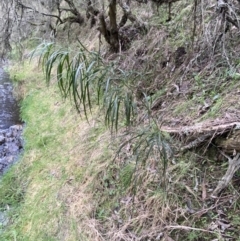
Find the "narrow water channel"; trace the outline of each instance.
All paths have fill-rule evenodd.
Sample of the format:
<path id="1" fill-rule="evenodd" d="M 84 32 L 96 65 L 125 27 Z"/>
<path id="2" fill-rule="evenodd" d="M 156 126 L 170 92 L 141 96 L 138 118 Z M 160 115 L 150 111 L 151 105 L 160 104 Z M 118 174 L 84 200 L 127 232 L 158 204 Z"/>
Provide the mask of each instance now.
<path id="1" fill-rule="evenodd" d="M 0 130 L 6 129 L 13 125 L 18 124 L 20 123 L 19 110 L 19 108 L 17 102 L 12 93 L 13 87 L 8 74 L 0 67 L 0 111 L 1 109 L 0 116 Z"/>
<path id="2" fill-rule="evenodd" d="M 20 120 L 19 111 L 19 107 L 17 101 L 14 97 L 13 92 L 13 87 L 10 79 L 8 74 L 4 70 L 2 66 L 0 66 L 0 175 L 4 173 L 17 159 L 20 152 L 23 147 L 21 133 L 22 135 L 22 125 Z"/>
<path id="3" fill-rule="evenodd" d="M 8 74 L 4 70 L 0 64 L 0 178 L 18 159 L 19 154 L 23 148 L 22 137 L 22 124 L 20 120 L 19 111 L 19 106 L 16 99 L 14 98 L 13 91 L 13 87 L 10 79 Z M 0 210 L 0 234 L 4 228 L 7 227 L 9 220 L 7 213 L 8 213 L 9 207 L 5 210 Z"/>

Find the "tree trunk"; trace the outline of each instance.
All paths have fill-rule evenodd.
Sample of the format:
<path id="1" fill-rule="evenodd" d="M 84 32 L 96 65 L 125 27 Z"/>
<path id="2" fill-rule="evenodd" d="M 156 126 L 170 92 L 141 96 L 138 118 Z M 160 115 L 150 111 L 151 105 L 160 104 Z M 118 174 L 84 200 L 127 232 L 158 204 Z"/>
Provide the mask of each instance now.
<path id="1" fill-rule="evenodd" d="M 110 26 L 110 44 L 114 52 L 118 52 L 119 50 L 119 37 L 117 24 L 116 15 L 117 11 L 116 4 L 116 0 L 110 0 L 109 8 Z"/>
<path id="2" fill-rule="evenodd" d="M 110 44 L 111 50 L 114 52 L 118 52 L 119 50 L 119 36 L 117 23 L 116 16 L 116 10 L 117 12 L 116 4 L 117 4 L 116 0 L 110 0 L 109 7 L 109 11 L 108 13 L 110 21 L 109 26 L 107 26 L 104 15 L 102 14 L 100 14 L 100 25 L 99 30 L 104 37 L 106 41 Z"/>

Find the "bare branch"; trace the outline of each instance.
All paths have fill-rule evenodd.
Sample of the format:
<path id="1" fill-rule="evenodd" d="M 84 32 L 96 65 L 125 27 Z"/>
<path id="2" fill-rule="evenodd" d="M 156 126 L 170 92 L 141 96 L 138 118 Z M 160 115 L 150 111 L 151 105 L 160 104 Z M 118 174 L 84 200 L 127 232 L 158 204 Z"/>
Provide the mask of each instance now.
<path id="1" fill-rule="evenodd" d="M 44 16 L 53 17 L 58 19 L 61 24 L 63 23 L 63 22 L 59 16 L 51 14 L 47 14 L 47 13 L 40 12 L 37 10 L 23 4 L 19 2 L 18 1 L 18 5 L 24 9 L 29 9 Z"/>

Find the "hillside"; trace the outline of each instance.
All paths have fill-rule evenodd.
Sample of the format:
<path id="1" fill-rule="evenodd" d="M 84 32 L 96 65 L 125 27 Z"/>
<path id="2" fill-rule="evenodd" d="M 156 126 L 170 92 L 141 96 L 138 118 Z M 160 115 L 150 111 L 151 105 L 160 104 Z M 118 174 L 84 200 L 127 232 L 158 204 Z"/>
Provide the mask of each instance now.
<path id="1" fill-rule="evenodd" d="M 9 56 L 11 65 L 8 70 L 15 84 L 15 91 L 21 105 L 21 116 L 24 123 L 24 150 L 18 163 L 3 176 L 0 183 L 0 214 L 5 217 L 0 223 L 0 240 L 43 241 L 109 240 L 113 241 L 150 240 L 178 241 L 183 240 L 239 240 L 240 217 L 239 185 L 240 147 L 240 109 L 239 104 L 240 84 L 239 33 L 240 5 L 238 1 L 168 1 L 79 1 L 50 1 L 54 5 L 31 5 L 27 1 L 20 4 L 24 9 L 35 9 L 35 22 L 50 17 L 50 28 L 40 25 L 34 29 L 26 24 L 32 17 L 32 11 L 27 22 L 23 21 L 32 38 L 24 37 L 20 42 L 16 42 L 17 30 L 13 28 L 12 50 Z"/>

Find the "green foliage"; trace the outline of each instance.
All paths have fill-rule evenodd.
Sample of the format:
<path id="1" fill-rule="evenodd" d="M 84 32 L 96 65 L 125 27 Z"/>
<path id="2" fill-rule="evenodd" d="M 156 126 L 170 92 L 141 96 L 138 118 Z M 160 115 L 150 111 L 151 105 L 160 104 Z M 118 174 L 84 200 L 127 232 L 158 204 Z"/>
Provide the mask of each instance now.
<path id="1" fill-rule="evenodd" d="M 187 239 L 187 240 L 192 241 L 197 240 L 199 238 L 200 234 L 200 233 L 196 231 L 193 231 L 189 232 Z"/>
<path id="2" fill-rule="evenodd" d="M 153 159 L 160 177 L 158 186 L 162 189 L 165 189 L 165 177 L 168 161 L 172 155 L 172 151 L 168 143 L 168 138 L 161 130 L 151 112 L 152 100 L 151 96 L 143 93 L 144 97 L 142 109 L 148 121 L 144 127 L 134 127 L 136 123 L 134 118 L 137 112 L 134 93 L 136 84 L 135 78 L 139 78 L 139 74 L 124 71 L 112 65 L 106 65 L 97 53 L 88 51 L 84 46 L 80 45 L 77 53 L 70 50 L 56 47 L 54 43 L 41 43 L 32 53 L 30 57 L 39 56 L 39 62 L 44 72 L 46 81 L 49 87 L 53 87 L 52 83 L 57 83 L 63 97 L 71 99 L 74 103 L 77 110 L 89 119 L 89 113 L 94 112 L 96 105 L 100 105 L 104 113 L 105 124 L 109 127 L 111 131 L 117 131 L 121 125 L 129 127 L 126 132 L 126 138 L 120 139 L 125 142 L 120 147 L 117 154 L 123 150 L 126 145 L 130 145 L 131 159 L 126 161 L 121 170 L 117 169 L 113 171 L 111 167 L 107 166 L 105 171 L 100 173 L 104 177 L 101 179 L 99 174 L 98 180 L 102 180 L 98 187 L 103 198 L 99 197 L 98 206 L 96 213 L 97 218 L 104 221 L 109 215 L 108 210 L 115 206 L 117 202 L 118 193 L 131 186 L 134 193 L 135 194 L 142 181 L 140 173 L 145 170 L 150 166 L 149 160 Z M 38 137 L 29 137 L 34 133 L 26 132 L 30 139 L 35 138 L 34 144 L 35 149 L 48 152 L 56 149 L 51 145 L 56 142 L 57 136 L 53 134 L 48 134 L 49 127 L 46 126 L 46 131 L 42 131 L 36 135 Z M 40 116 L 44 115 L 44 105 L 45 101 L 42 103 L 34 102 L 39 111 L 43 110 Z M 29 110 L 28 104 L 36 111 L 31 100 L 22 108 Z M 109 159 L 98 154 L 97 156 L 102 160 Z M 38 162 L 39 169 L 45 162 Z M 26 148 L 32 149 L 30 142 Z M 55 122 L 53 119 L 49 124 L 50 125 Z M 93 146 L 88 147 L 92 152 Z M 93 135 L 97 135 L 95 129 Z M 93 159 L 89 160 L 94 163 Z M 121 185 L 117 186 L 120 181 Z M 31 99 L 31 95 L 27 98 Z M 28 119 L 27 115 L 24 119 Z M 49 116 L 45 117 L 49 120 Z"/>
<path id="3" fill-rule="evenodd" d="M 31 54 L 31 59 L 35 56 L 40 56 L 39 61 L 45 74 L 46 81 L 48 86 L 53 79 L 52 73 L 55 73 L 58 85 L 63 97 L 66 98 L 70 97 L 73 101 L 79 113 L 83 112 L 86 118 L 88 118 L 88 112 L 91 112 L 93 103 L 103 105 L 105 112 L 105 123 L 112 130 L 117 130 L 120 121 L 121 111 L 124 115 L 125 119 L 125 123 L 128 127 L 131 123 L 131 119 L 135 112 L 134 107 L 135 109 L 133 94 L 128 87 L 127 81 L 122 81 L 125 74 L 122 70 L 117 71 L 121 74 L 116 74 L 113 67 L 104 64 L 98 53 L 88 51 L 80 42 L 79 50 L 75 55 L 72 50 L 57 48 L 54 43 L 41 43 Z M 120 78 L 115 77 L 120 75 Z"/>
<path id="4" fill-rule="evenodd" d="M 126 164 L 122 170 L 121 169 L 120 176 L 120 180 L 122 185 L 124 189 L 127 189 L 130 185 L 132 182 L 133 175 L 135 171 L 135 165 L 131 162 L 127 164 Z"/>
<path id="5" fill-rule="evenodd" d="M 134 86 L 131 86 L 133 78 L 139 77 L 139 74 L 124 71 L 111 65 L 105 65 L 103 61 L 97 53 L 88 51 L 79 41 L 80 46 L 78 52 L 74 54 L 72 51 L 56 47 L 54 43 L 42 43 L 32 52 L 31 57 L 38 55 L 40 56 L 39 61 L 45 74 L 46 81 L 48 86 L 53 79 L 52 73 L 55 73 L 58 85 L 64 98 L 70 97 L 73 101 L 78 111 L 82 113 L 88 118 L 89 111 L 91 112 L 93 104 L 98 104 L 103 107 L 105 119 L 105 124 L 109 127 L 111 131 L 117 131 L 120 124 L 130 127 L 134 122 L 134 117 L 136 113 L 136 106 L 134 98 Z M 121 173 L 122 184 L 125 188 L 132 182 L 136 181 L 135 175 L 139 166 L 146 166 L 149 157 L 154 157 L 159 165 L 159 170 L 163 171 L 163 175 L 164 179 L 169 155 L 172 152 L 166 138 L 156 123 L 151 117 L 151 98 L 145 95 L 143 106 L 151 120 L 147 126 L 141 129 L 132 132 L 130 140 L 123 143 L 119 149 L 119 153 L 125 145 L 129 143 L 133 146 L 132 153 L 134 164 L 127 165 Z M 44 145 L 43 141 L 38 143 Z"/>
<path id="6" fill-rule="evenodd" d="M 119 154 L 123 148 L 127 145 L 132 145 L 132 157 L 135 162 L 134 171 L 132 162 L 128 164 L 123 168 L 121 176 L 123 186 L 127 187 L 133 179 L 133 175 L 136 171 L 140 165 L 146 166 L 148 164 L 147 161 L 150 157 L 155 159 L 156 163 L 158 163 L 159 173 L 162 172 L 162 177 L 163 177 L 162 181 L 163 185 L 162 185 L 165 189 L 165 177 L 168 161 L 172 156 L 172 150 L 167 140 L 168 139 L 160 129 L 154 124 L 146 127 L 146 128 L 138 130 L 134 133 L 132 133 L 132 137 L 121 145 L 118 151 Z M 135 176 L 137 179 L 136 175 Z"/>
<path id="7" fill-rule="evenodd" d="M 13 171 L 8 171 L 3 177 L 0 184 L 0 207 L 4 209 L 5 205 L 9 205 L 13 206 L 17 205 L 23 200 L 25 189 L 26 184 L 22 183 L 22 182 L 19 177 L 17 177 Z"/>
<path id="8" fill-rule="evenodd" d="M 66 211 L 64 201 L 65 196 L 71 195 L 69 192 L 65 195 L 63 188 L 66 184 L 70 176 L 74 176 L 79 182 L 79 177 L 83 171 L 77 165 L 71 168 L 71 164 L 74 159 L 69 154 L 72 150 L 73 146 L 77 146 L 80 142 L 72 137 L 71 133 L 78 128 L 77 118 L 71 111 L 71 107 L 67 101 L 59 106 L 61 99 L 57 93 L 56 86 L 50 86 L 50 88 L 42 90 L 43 85 L 40 81 L 39 77 L 36 73 L 30 78 L 25 68 L 31 69 L 28 66 L 22 66 L 20 70 L 26 72 L 18 74 L 30 83 L 27 88 L 27 95 L 22 99 L 21 111 L 22 117 L 26 124 L 24 131 L 24 141 L 25 139 L 24 151 L 18 164 L 13 166 L 1 179 L 0 186 L 0 208 L 6 212 L 7 217 L 10 221 L 0 234 L 0 240 L 20 240 L 24 241 L 37 240 L 61 240 L 66 228 L 73 237 L 67 240 L 78 240 L 79 236 L 75 229 L 70 223 L 79 221 L 72 216 L 66 216 Z M 77 151 L 77 159 L 81 151 Z M 78 185 L 73 180 L 72 185 Z M 68 160 L 72 158 L 71 162 Z M 88 240 L 87 238 L 82 240 Z"/>
<path id="9" fill-rule="evenodd" d="M 135 114 L 136 110 L 136 106 L 134 101 L 133 94 L 129 88 L 128 83 L 123 79 L 118 80 L 110 78 L 106 81 L 104 96 L 104 97 L 105 121 L 106 125 L 110 127 L 111 131 L 115 129 L 117 131 L 120 120 L 120 114 L 124 115 L 125 121 L 125 125 L 129 127 L 132 123 L 132 118 Z M 123 110 L 122 113 L 119 111 Z"/>

